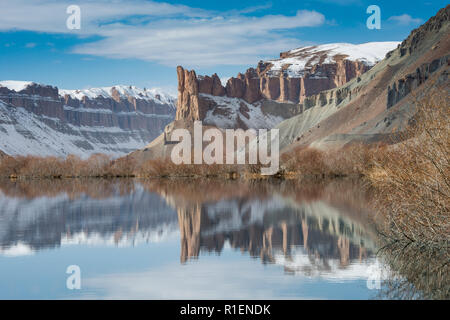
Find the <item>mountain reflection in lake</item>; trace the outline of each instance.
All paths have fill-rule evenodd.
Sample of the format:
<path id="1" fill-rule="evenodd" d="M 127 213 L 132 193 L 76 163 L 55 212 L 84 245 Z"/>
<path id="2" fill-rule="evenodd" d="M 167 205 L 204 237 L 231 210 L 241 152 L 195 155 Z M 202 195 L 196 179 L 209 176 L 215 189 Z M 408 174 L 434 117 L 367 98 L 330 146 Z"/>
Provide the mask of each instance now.
<path id="1" fill-rule="evenodd" d="M 307 185 L 291 182 L 249 182 L 157 180 L 151 181 L 127 180 L 62 180 L 58 181 L 2 181 L 0 185 L 0 298 L 148 298 L 159 299 L 172 298 L 185 299 L 216 298 L 233 299 L 312 298 L 355 299 L 376 297 L 379 291 L 367 284 L 377 278 L 382 267 L 374 256 L 376 249 L 376 236 L 368 221 L 367 198 L 360 185 L 348 182 Z M 66 267 L 77 264 L 81 269 L 82 290 L 67 290 L 66 285 Z"/>

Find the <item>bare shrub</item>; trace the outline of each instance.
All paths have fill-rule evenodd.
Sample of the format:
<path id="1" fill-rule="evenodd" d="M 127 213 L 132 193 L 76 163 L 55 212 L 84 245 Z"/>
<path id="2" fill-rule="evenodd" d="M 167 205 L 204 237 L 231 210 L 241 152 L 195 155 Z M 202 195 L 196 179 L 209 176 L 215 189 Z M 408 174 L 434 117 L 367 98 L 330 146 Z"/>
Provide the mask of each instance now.
<path id="1" fill-rule="evenodd" d="M 385 299 L 400 299 L 404 300 L 419 299 L 450 299 L 450 280 L 448 276 L 450 271 L 448 247 L 426 247 L 418 243 L 399 241 L 400 242 L 390 243 L 380 249 L 378 255 L 389 267 L 388 276 L 384 282 L 384 286 L 380 292 L 380 298 Z"/>
<path id="2" fill-rule="evenodd" d="M 120 158 L 116 160 L 112 161 L 110 167 L 107 174 L 113 177 L 134 177 L 136 174 L 136 160 L 133 158 L 128 156 L 126 157 Z"/>
<path id="3" fill-rule="evenodd" d="M 23 156 L 13 157 L 7 156 L 0 161 L 0 176 L 9 177 L 18 177 L 22 176 L 33 177 L 44 177 L 59 178 L 63 176 L 65 168 L 64 167 L 64 160 L 56 157 L 49 157 L 43 158 L 32 156 Z"/>
<path id="4" fill-rule="evenodd" d="M 295 149 L 288 153 L 282 155 L 281 161 L 284 167 L 288 171 L 292 171 L 297 173 L 303 176 L 323 176 L 328 174 L 329 170 L 325 162 L 325 153 L 316 149 L 300 147 Z"/>
<path id="5" fill-rule="evenodd" d="M 17 157 L 6 156 L 1 159 L 0 160 L 0 176 L 6 177 L 10 177 L 17 176 L 18 173 L 20 168 L 23 164 L 21 163 L 23 158 L 22 156 L 21 158 Z"/>
<path id="6" fill-rule="evenodd" d="M 399 143 L 393 146 L 373 161 L 373 165 L 366 173 L 378 191 L 379 197 L 378 205 L 387 221 L 386 230 L 392 238 L 406 238 L 412 241 L 425 241 L 433 243 L 449 240 L 450 230 L 450 147 L 450 110 L 449 103 L 448 90 L 446 95 L 441 92 L 433 92 L 428 96 L 420 101 L 418 111 L 407 130 L 401 135 Z"/>
<path id="7" fill-rule="evenodd" d="M 2 158 L 0 162 L 0 176 L 5 177 L 49 178 L 80 177 L 104 177 L 112 175 L 111 166 L 111 161 L 108 156 L 100 154 L 96 154 L 89 157 L 86 161 L 76 156 L 70 155 L 66 158 L 50 157 L 24 156 L 11 157 L 9 156 Z"/>
<path id="8" fill-rule="evenodd" d="M 136 175 L 139 177 L 167 177 L 174 173 L 173 168 L 175 165 L 170 161 L 165 160 L 161 159 L 154 160 L 150 160 L 146 161 L 139 166 L 136 170 Z"/>

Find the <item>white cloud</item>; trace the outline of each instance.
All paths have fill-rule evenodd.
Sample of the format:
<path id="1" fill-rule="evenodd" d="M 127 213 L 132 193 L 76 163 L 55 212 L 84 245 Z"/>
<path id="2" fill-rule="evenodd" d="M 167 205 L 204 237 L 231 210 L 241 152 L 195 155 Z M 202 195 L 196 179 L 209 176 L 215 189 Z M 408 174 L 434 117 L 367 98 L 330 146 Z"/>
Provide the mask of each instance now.
<path id="1" fill-rule="evenodd" d="M 74 52 L 86 54 L 106 56 L 114 58 L 137 58 L 145 60 L 156 61 L 166 65 L 184 64 L 190 67 L 223 64 L 244 64 L 253 63 L 257 57 L 274 54 L 274 50 L 282 50 L 294 47 L 298 44 L 298 40 L 286 38 L 279 34 L 277 30 L 317 25 L 322 23 L 324 19 L 320 13 L 305 11 L 300 11 L 294 16 L 266 16 L 259 18 L 238 16 L 180 20 L 169 19 L 147 24 L 145 27 L 116 25 L 102 33 L 107 37 L 100 41 L 76 47 Z"/>
<path id="2" fill-rule="evenodd" d="M 271 3 L 267 3 L 265 4 L 257 5 L 245 8 L 240 10 L 237 10 L 234 12 L 239 13 L 246 14 L 255 12 L 260 11 L 266 10 L 272 8 L 272 4 Z"/>
<path id="3" fill-rule="evenodd" d="M 0 22 L 0 30 L 16 29 L 55 33 L 74 33 L 83 37 L 96 35 L 102 37 L 101 40 L 77 46 L 72 51 L 76 53 L 116 58 L 135 58 L 159 63 L 171 66 L 182 64 L 189 67 L 195 67 L 222 64 L 229 65 L 252 64 L 256 59 L 271 56 L 280 52 L 300 45 L 298 40 L 286 36 L 280 31 L 304 27 L 320 26 L 325 22 L 325 17 L 318 12 L 303 10 L 293 16 L 277 15 L 269 15 L 257 17 L 241 14 L 256 10 L 252 8 L 238 12 L 226 12 L 219 15 L 215 12 L 184 6 L 138 0 L 129 1 L 119 0 L 112 2 L 102 0 L 77 2 L 81 9 L 81 30 L 67 30 L 66 25 L 68 1 L 42 0 L 31 1 L 19 0 L 0 3 L 2 15 Z"/>
<path id="4" fill-rule="evenodd" d="M 361 0 L 317 0 L 320 2 L 332 4 L 345 6 L 358 4 L 359 5 L 363 4 Z"/>
<path id="5" fill-rule="evenodd" d="M 88 34 L 95 34 L 99 24 L 113 20 L 131 16 L 164 17 L 176 16 L 193 17 L 199 17 L 206 16 L 206 12 L 199 9 L 195 9 L 184 6 L 140 0 L 117 0 L 113 1 L 101 0 L 90 1 L 88 0 L 76 1 L 76 3 L 81 9 L 82 27 L 79 33 Z M 73 1 L 67 0 L 17 0 L 13 1 L 4 1 L 0 2 L 0 11 L 1 15 L 0 24 L 0 30 L 9 30 L 13 29 L 60 33 L 65 33 L 74 32 L 66 28 L 66 21 L 69 15 L 66 12 L 67 7 L 73 4 Z"/>
<path id="6" fill-rule="evenodd" d="M 410 15 L 406 14 L 402 14 L 404 15 L 396 16 L 392 16 L 387 20 L 392 21 L 393 21 L 401 25 L 405 25 L 418 24 L 422 22 L 422 19 L 418 18 L 412 18 Z"/>

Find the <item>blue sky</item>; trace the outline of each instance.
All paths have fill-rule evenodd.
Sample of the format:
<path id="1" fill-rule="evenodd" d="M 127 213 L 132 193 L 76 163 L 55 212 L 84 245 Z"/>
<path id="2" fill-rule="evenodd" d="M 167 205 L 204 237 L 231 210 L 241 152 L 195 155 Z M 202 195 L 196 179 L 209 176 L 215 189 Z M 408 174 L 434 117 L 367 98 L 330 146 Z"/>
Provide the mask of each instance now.
<path id="1" fill-rule="evenodd" d="M 27 80 L 54 85 L 69 89 L 128 84 L 144 87 L 158 87 L 176 93 L 176 65 L 195 69 L 198 74 L 210 74 L 217 72 L 220 77 L 230 77 L 256 64 L 259 60 L 277 57 L 280 52 L 306 45 L 339 42 L 361 43 L 373 41 L 401 41 L 415 28 L 420 25 L 446 5 L 446 1 L 437 1 L 313 0 L 248 1 L 244 0 L 212 1 L 189 0 L 177 1 L 116 0 L 112 1 L 92 0 L 0 0 L 0 80 Z M 70 30 L 65 26 L 68 15 L 65 10 L 71 3 L 81 7 L 81 30 Z M 381 30 L 369 30 L 366 26 L 367 6 L 377 4 L 381 9 Z"/>

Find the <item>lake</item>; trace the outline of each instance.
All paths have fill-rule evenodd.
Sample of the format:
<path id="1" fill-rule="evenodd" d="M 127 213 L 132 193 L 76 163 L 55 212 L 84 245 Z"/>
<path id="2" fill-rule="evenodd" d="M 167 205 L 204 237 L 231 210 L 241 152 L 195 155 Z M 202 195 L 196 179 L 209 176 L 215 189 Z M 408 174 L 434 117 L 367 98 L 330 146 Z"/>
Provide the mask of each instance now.
<path id="1" fill-rule="evenodd" d="M 349 181 L 336 181 L 329 183 L 303 183 L 291 181 L 269 181 L 259 182 L 192 180 L 63 180 L 0 181 L 0 299 L 366 299 L 379 298 L 383 288 L 380 281 L 385 267 L 377 256 L 377 234 L 370 219 L 369 194 L 360 183 Z M 79 270 L 80 289 L 68 287 L 67 280 L 73 275 L 66 272 L 69 266 L 76 266 Z"/>

